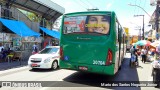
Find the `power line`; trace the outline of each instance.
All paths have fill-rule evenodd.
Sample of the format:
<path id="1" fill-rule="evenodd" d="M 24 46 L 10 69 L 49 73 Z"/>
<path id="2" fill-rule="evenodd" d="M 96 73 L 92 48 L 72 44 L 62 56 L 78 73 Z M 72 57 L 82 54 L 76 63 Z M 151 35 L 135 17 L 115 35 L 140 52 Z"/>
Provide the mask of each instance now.
<path id="1" fill-rule="evenodd" d="M 145 0 L 144 3 L 144 8 L 146 6 L 146 2 L 148 1 Z"/>
<path id="2" fill-rule="evenodd" d="M 84 2 L 81 0 L 79 1 L 81 2 L 88 7 L 89 5 Z"/>
<path id="3" fill-rule="evenodd" d="M 139 8 L 137 7 L 135 7 L 134 14 L 137 14 L 138 16 L 139 12 Z M 140 2 L 139 1 L 141 0 L 136 0 L 135 2 L 135 6 L 136 5 L 140 6 Z"/>
<path id="4" fill-rule="evenodd" d="M 81 2 L 88 7 L 88 11 L 89 10 L 89 6 L 90 6 L 94 7 L 91 9 L 96 9 L 97 11 L 97 8 L 92 5 L 87 3 L 82 0 L 79 1 Z"/>
<path id="5" fill-rule="evenodd" d="M 92 4 L 92 3 L 87 0 L 84 1 L 88 2 L 91 6 L 96 7 L 96 6 Z"/>
<path id="6" fill-rule="evenodd" d="M 135 13 L 137 7 L 135 7 L 134 10 L 134 15 Z M 135 6 L 137 1 L 138 0 L 135 0 Z"/>
<path id="7" fill-rule="evenodd" d="M 146 2 L 148 1 L 145 0 L 144 3 L 143 8 L 147 7 L 146 6 Z"/>
<path id="8" fill-rule="evenodd" d="M 78 5 L 83 7 L 84 9 L 87 10 L 87 8 L 82 3 L 80 3 L 77 0 L 73 0 L 76 1 L 75 3 L 77 2 Z M 81 5 L 80 4 L 81 4 Z"/>
<path id="9" fill-rule="evenodd" d="M 140 8 L 136 7 L 135 8 L 134 14 L 140 15 L 142 11 L 141 12 Z M 135 0 L 135 5 L 140 6 L 141 6 L 141 2 L 142 4 L 141 0 L 138 0 L 140 2 L 137 2 L 137 0 L 136 1 Z M 140 18 L 139 16 L 138 18 Z"/>
<path id="10" fill-rule="evenodd" d="M 138 8 L 138 13 L 136 14 L 142 14 L 139 12 L 143 12 L 139 9 L 141 8 L 136 7 Z M 142 4 L 141 0 L 139 0 L 139 6 L 141 6 L 141 2 Z"/>

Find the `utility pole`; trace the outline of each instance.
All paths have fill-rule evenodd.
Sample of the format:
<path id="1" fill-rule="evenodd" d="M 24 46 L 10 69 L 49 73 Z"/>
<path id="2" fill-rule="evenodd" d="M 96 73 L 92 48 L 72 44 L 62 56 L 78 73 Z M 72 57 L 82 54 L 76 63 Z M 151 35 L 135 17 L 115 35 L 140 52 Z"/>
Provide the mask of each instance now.
<path id="1" fill-rule="evenodd" d="M 159 32 L 158 34 L 159 28 L 159 20 L 160 10 L 160 6 L 159 8 L 160 1 L 158 0 L 157 1 L 156 7 L 155 20 L 156 18 L 155 23 L 155 25 L 156 29 L 155 27 L 156 31 L 156 39 L 159 39 Z"/>
<path id="2" fill-rule="evenodd" d="M 141 28 L 140 26 L 139 33 L 140 37 L 139 35 L 139 40 L 143 39 L 141 37 Z"/>
<path id="3" fill-rule="evenodd" d="M 135 6 L 142 9 L 151 19 L 151 15 L 149 15 L 149 13 L 142 7 L 138 5 L 129 4 L 127 5 L 134 6 Z M 144 39 L 144 15 L 135 15 L 138 16 L 143 16 L 143 25 L 142 29 L 143 33 L 143 41 Z M 159 0 L 156 1 L 158 2 Z"/>
<path id="4" fill-rule="evenodd" d="M 139 27 L 134 30 L 139 30 L 138 40 L 141 40 L 142 39 L 141 34 L 141 26 L 136 25 Z"/>
<path id="5" fill-rule="evenodd" d="M 136 30 L 139 30 L 139 35 L 138 40 L 139 40 L 143 39 L 141 37 L 141 26 L 138 26 L 140 27 Z"/>
<path id="6" fill-rule="evenodd" d="M 156 32 L 158 32 L 159 26 L 159 19 L 158 21 L 159 15 L 159 5 L 157 3 L 156 8 L 156 16 L 155 14 L 156 18 L 155 22 L 156 28 Z"/>
<path id="7" fill-rule="evenodd" d="M 139 16 L 143 16 L 143 21 L 142 32 L 143 34 L 142 35 L 142 39 L 143 41 L 145 37 L 144 36 L 144 15 L 134 15 L 135 17 Z"/>
<path id="8" fill-rule="evenodd" d="M 145 9 L 138 5 L 128 4 L 130 6 L 135 6 L 141 9 L 151 18 L 151 16 Z"/>
<path id="9" fill-rule="evenodd" d="M 154 20 L 155 18 L 155 23 L 154 27 L 156 31 L 156 39 L 159 39 L 159 31 L 158 33 L 159 29 L 159 21 L 160 9 L 159 4 L 160 6 L 160 0 L 150 0 L 150 5 L 152 6 L 156 6 L 156 9 L 154 13 L 155 13 L 155 17 Z"/>

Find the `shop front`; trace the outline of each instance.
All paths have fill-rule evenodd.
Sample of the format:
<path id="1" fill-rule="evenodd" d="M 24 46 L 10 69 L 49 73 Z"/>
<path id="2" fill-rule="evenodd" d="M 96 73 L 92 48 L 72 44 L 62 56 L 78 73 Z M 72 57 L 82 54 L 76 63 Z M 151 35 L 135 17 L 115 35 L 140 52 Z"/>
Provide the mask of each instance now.
<path id="1" fill-rule="evenodd" d="M 26 59 L 30 56 L 32 51 L 32 47 L 34 43 L 38 43 L 38 45 L 40 48 L 42 39 L 38 36 L 40 36 L 40 34 L 34 31 L 33 31 L 25 25 L 26 24 L 20 21 L 10 20 L 0 18 L 0 22 L 6 27 L 13 32 L 15 33 L 10 33 L 0 32 L 0 44 L 1 42 L 4 48 L 5 52 L 4 56 L 5 55 L 6 57 L 5 58 L 1 58 L 1 60 L 6 60 L 8 55 L 11 53 L 8 51 L 14 52 L 14 55 L 12 55 L 12 59 L 16 59 L 21 60 Z M 23 55 L 23 59 L 22 57 Z"/>
<path id="2" fill-rule="evenodd" d="M 47 35 L 43 35 L 42 48 L 45 48 L 47 46 L 55 46 L 59 45 L 60 33 L 59 32 L 54 30 L 50 30 L 46 28 L 42 27 L 40 27 L 40 30 L 44 31 L 42 32 L 46 34 Z"/>

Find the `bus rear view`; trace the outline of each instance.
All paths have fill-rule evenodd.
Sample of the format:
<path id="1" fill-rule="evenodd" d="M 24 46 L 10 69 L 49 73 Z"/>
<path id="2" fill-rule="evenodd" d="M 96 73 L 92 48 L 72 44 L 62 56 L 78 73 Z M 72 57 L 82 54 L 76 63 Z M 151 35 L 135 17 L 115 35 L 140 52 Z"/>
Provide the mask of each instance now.
<path id="1" fill-rule="evenodd" d="M 63 15 L 62 25 L 61 30 L 60 49 L 60 68 L 73 70 L 89 72 L 103 74 L 114 75 L 116 71 L 115 69 L 116 53 L 117 48 L 116 47 L 116 34 L 114 28 L 115 30 L 115 23 L 110 20 L 116 21 L 113 19 L 115 18 L 110 18 L 114 16 L 114 13 L 108 12 L 95 11 L 93 12 L 83 12 L 71 13 Z"/>

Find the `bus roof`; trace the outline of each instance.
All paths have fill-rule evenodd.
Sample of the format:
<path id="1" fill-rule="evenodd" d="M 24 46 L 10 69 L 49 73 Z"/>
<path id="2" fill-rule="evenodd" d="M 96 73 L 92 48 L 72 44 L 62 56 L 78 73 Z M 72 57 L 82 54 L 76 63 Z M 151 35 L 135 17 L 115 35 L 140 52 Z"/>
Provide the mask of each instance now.
<path id="1" fill-rule="evenodd" d="M 92 14 L 97 13 L 95 14 L 100 13 L 105 14 L 106 13 L 115 14 L 115 12 L 113 11 L 86 11 L 82 12 L 77 12 L 67 13 L 63 15 L 79 15 L 79 14 L 83 15 L 88 14 Z"/>

